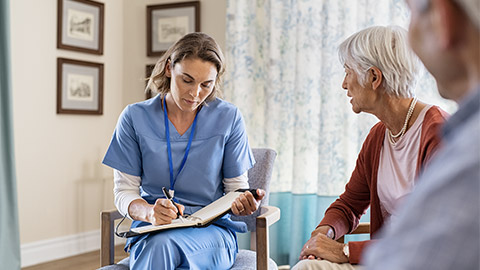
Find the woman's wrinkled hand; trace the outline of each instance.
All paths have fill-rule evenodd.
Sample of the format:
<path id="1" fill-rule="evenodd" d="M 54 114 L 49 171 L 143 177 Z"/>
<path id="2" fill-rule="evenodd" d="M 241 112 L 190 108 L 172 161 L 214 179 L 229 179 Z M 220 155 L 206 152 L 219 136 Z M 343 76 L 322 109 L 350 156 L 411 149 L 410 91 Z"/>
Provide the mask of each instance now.
<path id="1" fill-rule="evenodd" d="M 300 255 L 299 259 L 324 259 L 336 263 L 343 263 L 348 262 L 348 258 L 344 255 L 343 250 L 344 244 L 338 242 L 328 237 L 322 233 L 317 233 L 310 238 L 306 243 L 302 249 Z"/>
<path id="2" fill-rule="evenodd" d="M 261 200 L 263 199 L 265 195 L 265 191 L 261 189 L 257 189 L 257 195 L 258 199 L 256 199 L 250 191 L 246 191 L 242 194 L 233 202 L 231 207 L 233 214 L 239 216 L 243 216 L 250 215 L 257 210 Z"/>

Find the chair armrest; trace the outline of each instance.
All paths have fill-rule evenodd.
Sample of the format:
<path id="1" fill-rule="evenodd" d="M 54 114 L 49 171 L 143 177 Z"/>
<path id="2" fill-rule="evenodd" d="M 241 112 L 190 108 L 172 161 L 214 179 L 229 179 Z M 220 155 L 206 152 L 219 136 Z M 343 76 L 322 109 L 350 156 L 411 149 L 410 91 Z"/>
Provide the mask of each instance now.
<path id="1" fill-rule="evenodd" d="M 366 234 L 370 233 L 370 223 L 368 222 L 363 222 L 365 223 L 360 223 L 356 229 L 349 234 Z"/>
<path id="2" fill-rule="evenodd" d="M 107 211 L 101 211 L 101 237 L 100 262 L 101 266 L 110 265 L 114 263 L 114 221 L 123 217 L 117 210 L 111 210 Z"/>
<path id="3" fill-rule="evenodd" d="M 348 234 L 366 234 L 370 233 L 370 223 L 368 222 L 362 222 L 364 223 L 359 223 L 358 227 L 350 233 Z M 343 236 L 336 240 L 341 243 L 344 243 L 344 236 Z"/>
<path id="4" fill-rule="evenodd" d="M 256 235 L 257 269 L 260 270 L 268 270 L 269 250 L 268 241 L 269 243 L 269 227 L 280 219 L 280 210 L 278 207 L 270 206 L 262 206 L 260 210 L 260 215 L 256 219 Z"/>
<path id="5" fill-rule="evenodd" d="M 260 221 L 262 227 L 264 223 L 265 228 L 266 227 L 270 226 L 276 222 L 280 219 L 280 210 L 278 207 L 272 206 L 262 206 L 260 210 L 260 215 L 256 218 L 257 222 L 257 229 Z"/>

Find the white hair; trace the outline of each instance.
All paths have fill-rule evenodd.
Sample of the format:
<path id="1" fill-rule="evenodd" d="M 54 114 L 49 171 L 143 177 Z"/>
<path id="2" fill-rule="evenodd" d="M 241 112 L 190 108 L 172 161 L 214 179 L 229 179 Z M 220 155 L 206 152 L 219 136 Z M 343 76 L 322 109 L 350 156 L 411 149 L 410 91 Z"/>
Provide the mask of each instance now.
<path id="1" fill-rule="evenodd" d="M 383 77 L 382 84 L 387 94 L 398 97 L 413 97 L 416 83 L 420 68 L 420 64 L 419 60 L 409 46 L 408 42 L 407 31 L 403 28 L 396 26 L 373 26 L 360 31 L 352 35 L 340 44 L 339 49 L 339 56 L 341 63 L 354 71 L 357 75 L 359 84 L 365 87 L 365 82 L 370 68 L 375 67 L 381 70 Z"/>

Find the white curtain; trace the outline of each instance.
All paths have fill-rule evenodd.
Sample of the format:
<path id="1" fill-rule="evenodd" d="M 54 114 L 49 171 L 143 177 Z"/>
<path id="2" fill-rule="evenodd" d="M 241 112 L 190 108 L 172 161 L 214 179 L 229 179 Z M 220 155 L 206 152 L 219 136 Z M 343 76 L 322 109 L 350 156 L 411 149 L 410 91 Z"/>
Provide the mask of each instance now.
<path id="1" fill-rule="evenodd" d="M 227 0 L 227 32 L 226 47 L 227 71 L 224 89 L 226 99 L 240 108 L 246 121 L 250 142 L 253 147 L 272 147 L 279 153 L 271 185 L 272 192 L 291 192 L 295 194 L 316 194 L 322 196 L 335 196 L 341 193 L 353 170 L 358 152 L 366 135 L 377 119 L 367 114 L 354 115 L 345 92 L 341 87 L 344 71 L 337 57 L 337 47 L 346 37 L 368 26 L 396 24 L 408 28 L 409 12 L 403 0 L 336 0 Z M 454 110 L 452 103 L 447 103 L 438 96 L 434 80 L 426 73 L 417 86 L 417 96 L 424 102 L 439 105 L 448 111 Z"/>

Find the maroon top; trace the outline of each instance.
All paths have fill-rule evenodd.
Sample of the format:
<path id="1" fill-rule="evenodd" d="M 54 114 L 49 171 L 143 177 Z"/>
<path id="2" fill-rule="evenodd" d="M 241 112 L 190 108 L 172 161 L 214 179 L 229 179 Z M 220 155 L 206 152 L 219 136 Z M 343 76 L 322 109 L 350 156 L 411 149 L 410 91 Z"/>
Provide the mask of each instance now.
<path id="1" fill-rule="evenodd" d="M 377 178 L 380 154 L 384 139 L 386 128 L 382 122 L 378 122 L 370 131 L 363 145 L 356 162 L 356 166 L 349 181 L 346 186 L 344 193 L 326 210 L 325 216 L 317 227 L 323 225 L 330 225 L 335 231 L 335 240 L 352 231 L 358 226 L 360 218 L 370 206 L 370 235 L 373 240 L 377 232 L 382 226 L 384 222 L 380 206 L 379 198 L 377 192 Z M 439 145 L 441 140 L 440 136 L 440 129 L 448 114 L 435 106 L 433 106 L 426 112 L 422 127 L 418 160 L 417 165 L 417 172 L 424 167 L 427 162 L 432 156 Z M 363 250 L 372 240 L 366 241 L 355 241 L 349 242 L 350 264 L 359 264 Z"/>

